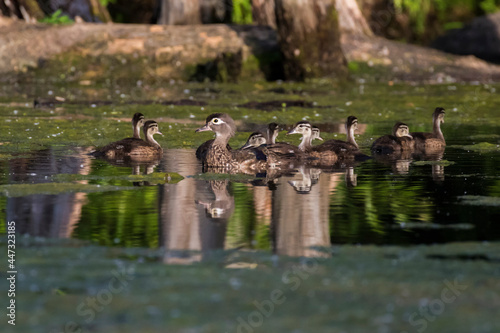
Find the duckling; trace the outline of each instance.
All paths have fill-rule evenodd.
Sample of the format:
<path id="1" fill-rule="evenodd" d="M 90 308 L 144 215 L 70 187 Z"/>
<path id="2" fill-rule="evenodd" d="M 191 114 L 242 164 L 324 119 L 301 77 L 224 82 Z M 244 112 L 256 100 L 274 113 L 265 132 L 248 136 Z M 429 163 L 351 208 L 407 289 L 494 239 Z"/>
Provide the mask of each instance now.
<path id="1" fill-rule="evenodd" d="M 329 149 L 334 151 L 339 157 L 339 159 L 347 160 L 351 160 L 362 161 L 369 159 L 370 157 L 360 152 L 357 142 L 355 140 L 354 133 L 358 128 L 358 121 L 357 117 L 353 116 L 349 116 L 346 121 L 345 125 L 347 136 L 347 141 L 337 140 L 334 139 L 326 141 L 322 146 L 329 147 Z"/>
<path id="2" fill-rule="evenodd" d="M 316 126 L 312 126 L 311 145 L 313 140 L 317 139 L 321 141 L 325 141 L 324 140 L 320 135 L 320 129 Z"/>
<path id="3" fill-rule="evenodd" d="M 255 148 L 259 147 L 259 146 L 267 144 L 267 140 L 265 135 L 263 133 L 259 132 L 253 132 L 249 137 L 246 143 L 239 149 Z"/>
<path id="4" fill-rule="evenodd" d="M 261 147 L 262 149 L 266 148 L 265 149 L 268 154 L 272 154 L 275 159 L 279 159 L 281 160 L 288 159 L 288 162 L 292 162 L 292 159 L 299 161 L 303 160 L 306 156 L 298 147 L 284 142 L 279 142 L 272 144 L 268 144 L 264 134 L 260 132 L 253 132 L 249 137 L 245 145 L 240 148 L 241 149 L 256 148 Z"/>
<path id="5" fill-rule="evenodd" d="M 276 143 L 276 139 L 279 133 L 279 126 L 278 124 L 273 122 L 268 125 L 265 136 L 266 142 L 266 143 L 270 144 L 274 144 Z"/>
<path id="6" fill-rule="evenodd" d="M 145 141 L 137 138 L 128 138 L 108 144 L 108 145 L 94 152 L 94 156 L 103 156 L 110 159 L 114 159 L 121 158 L 125 156 L 136 156 L 140 157 L 149 156 L 157 156 L 162 154 L 163 150 L 157 141 L 153 138 L 154 134 L 164 135 L 159 131 L 157 121 L 150 120 L 145 122 L 143 130 L 145 138 Z"/>
<path id="7" fill-rule="evenodd" d="M 409 134 L 414 138 L 415 142 L 415 148 L 420 150 L 428 148 L 445 148 L 446 144 L 443 134 L 440 127 L 440 123 L 444 123 L 445 109 L 441 107 L 437 107 L 433 114 L 433 133 L 415 132 Z"/>
<path id="8" fill-rule="evenodd" d="M 325 164 L 329 165 L 333 164 L 337 162 L 338 158 L 337 154 L 327 146 L 324 144 L 317 146 L 312 146 L 313 136 L 321 139 L 319 135 L 319 129 L 314 130 L 315 134 L 313 134 L 313 130 L 313 126 L 307 121 L 299 121 L 286 135 L 295 134 L 302 134 L 302 140 L 298 147 L 302 151 L 312 157 L 316 159 L 318 164 L 325 165 Z"/>
<path id="9" fill-rule="evenodd" d="M 114 144 L 120 144 L 122 141 L 127 140 L 134 138 L 142 141 L 140 137 L 140 128 L 143 127 L 145 118 L 143 114 L 138 112 L 133 115 L 132 120 L 132 124 L 133 134 L 132 138 L 127 138 L 110 144 L 98 150 L 91 153 L 92 154 L 96 156 L 103 155 L 104 149 Z"/>
<path id="10" fill-rule="evenodd" d="M 140 131 L 141 127 L 143 127 L 145 119 L 144 115 L 141 113 L 135 113 L 132 119 L 133 133 L 133 138 L 141 139 L 140 136 Z"/>
<path id="11" fill-rule="evenodd" d="M 401 122 L 397 122 L 393 127 L 392 131 L 392 135 L 385 135 L 379 138 L 373 142 L 371 149 L 373 153 L 382 154 L 389 154 L 403 150 L 413 149 L 414 143 L 413 137 L 409 133 L 409 126 Z"/>

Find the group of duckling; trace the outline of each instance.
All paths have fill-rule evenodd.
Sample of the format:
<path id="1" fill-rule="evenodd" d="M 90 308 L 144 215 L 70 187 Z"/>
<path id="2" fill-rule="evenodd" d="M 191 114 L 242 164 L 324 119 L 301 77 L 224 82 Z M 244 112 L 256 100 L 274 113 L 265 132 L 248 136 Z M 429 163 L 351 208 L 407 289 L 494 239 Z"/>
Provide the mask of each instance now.
<path id="1" fill-rule="evenodd" d="M 93 152 L 93 155 L 97 157 L 104 157 L 110 159 L 120 159 L 126 157 L 140 157 L 147 156 L 156 157 L 161 155 L 163 151 L 159 143 L 152 137 L 156 134 L 164 135 L 159 130 L 157 121 L 151 120 L 145 121 L 145 116 L 141 113 L 135 113 L 132 119 L 133 135 L 132 137 L 113 142 Z M 140 138 L 140 130 L 143 126 L 144 140 Z"/>
<path id="2" fill-rule="evenodd" d="M 319 129 L 307 121 L 299 121 L 287 134 L 302 134 L 302 139 L 298 147 L 287 143 L 275 141 L 279 131 L 278 124 L 271 123 L 264 132 L 253 132 L 241 148 L 233 150 L 228 144 L 229 139 L 236 133 L 236 127 L 234 121 L 228 114 L 216 113 L 207 117 L 205 126 L 196 130 L 197 132 L 208 131 L 215 131 L 215 139 L 206 142 L 199 147 L 196 154 L 207 168 L 222 168 L 226 170 L 260 170 L 271 167 L 290 165 L 298 161 L 317 166 L 332 166 L 339 162 L 364 161 L 370 157 L 361 152 L 353 134 L 358 128 L 358 119 L 354 116 L 349 116 L 345 124 L 347 136 L 347 141 L 332 139 L 318 145 L 312 145 L 314 139 L 322 140 Z M 392 154 L 404 151 L 425 151 L 426 149 L 443 148 L 446 144 L 439 125 L 444 121 L 445 110 L 439 106 L 433 113 L 433 133 L 418 132 L 410 133 L 408 125 L 398 122 L 394 125 L 392 134 L 383 136 L 375 140 L 371 148 L 373 154 Z"/>
<path id="3" fill-rule="evenodd" d="M 252 133 L 245 144 L 240 149 L 232 149 L 228 142 L 236 134 L 236 126 L 234 120 L 226 113 L 214 113 L 207 117 L 205 125 L 195 132 L 211 131 L 215 132 L 215 138 L 204 143 L 196 150 L 196 157 L 202 161 L 205 170 L 217 170 L 225 172 L 260 172 L 272 168 L 285 168 L 292 167 L 299 163 L 305 163 L 317 166 L 332 166 L 339 162 L 358 161 L 364 161 L 370 157 L 361 152 L 353 134 L 358 128 L 358 119 L 354 116 L 349 116 L 345 124 L 347 136 L 347 141 L 332 139 L 318 145 L 313 145 L 313 140 L 317 139 L 323 141 L 319 129 L 307 121 L 299 121 L 286 135 L 297 134 L 302 134 L 301 143 L 297 146 L 283 142 L 275 142 L 280 129 L 276 123 L 270 123 L 265 131 Z M 423 150 L 436 148 L 441 149 L 446 145 L 440 126 L 444 121 L 445 110 L 439 106 L 433 113 L 433 133 L 416 132 L 410 133 L 408 125 L 398 122 L 394 125 L 392 134 L 383 136 L 374 141 L 371 150 L 373 154 L 392 154 L 404 151 Z M 153 138 L 153 134 L 160 134 L 156 121 L 152 120 L 144 121 L 144 115 L 136 113 L 132 119 L 133 129 L 133 137 L 114 142 L 94 152 L 94 155 L 112 159 L 127 156 L 157 156 L 162 154 L 162 148 Z M 140 129 L 143 125 L 144 141 L 140 137 Z"/>

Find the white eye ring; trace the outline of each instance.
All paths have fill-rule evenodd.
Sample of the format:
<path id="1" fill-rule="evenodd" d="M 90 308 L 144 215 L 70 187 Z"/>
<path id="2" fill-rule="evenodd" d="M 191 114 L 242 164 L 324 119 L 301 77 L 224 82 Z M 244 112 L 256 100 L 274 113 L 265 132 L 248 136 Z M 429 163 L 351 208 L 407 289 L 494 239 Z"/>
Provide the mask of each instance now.
<path id="1" fill-rule="evenodd" d="M 218 118 L 214 118 L 213 120 L 212 118 L 212 123 L 215 124 L 224 123 L 224 121 Z"/>

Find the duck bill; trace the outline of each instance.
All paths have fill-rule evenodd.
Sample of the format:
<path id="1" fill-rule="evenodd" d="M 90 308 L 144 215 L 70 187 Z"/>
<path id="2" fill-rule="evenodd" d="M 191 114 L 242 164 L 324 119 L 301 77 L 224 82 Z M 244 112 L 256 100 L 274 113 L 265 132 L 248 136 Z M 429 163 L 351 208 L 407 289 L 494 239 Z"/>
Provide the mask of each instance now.
<path id="1" fill-rule="evenodd" d="M 403 136 L 410 137 L 408 138 L 413 139 L 413 136 L 409 135 L 411 134 L 406 134 Z"/>
<path id="2" fill-rule="evenodd" d="M 164 134 L 160 132 L 156 132 L 155 134 L 158 134 L 164 136 Z"/>
<path id="3" fill-rule="evenodd" d="M 323 141 L 325 140 L 321 137 L 317 137 L 318 140 Z"/>
<path id="4" fill-rule="evenodd" d="M 252 147 L 248 142 L 246 143 L 240 148 L 241 150 L 250 148 L 251 147 Z"/>
<path id="5" fill-rule="evenodd" d="M 211 129 L 207 126 L 209 125 L 206 125 L 202 127 L 195 130 L 197 131 L 194 132 L 199 133 L 197 132 L 211 131 Z"/>
<path id="6" fill-rule="evenodd" d="M 286 135 L 295 134 L 297 134 L 297 131 L 296 133 L 295 128 L 292 129 L 286 133 Z"/>

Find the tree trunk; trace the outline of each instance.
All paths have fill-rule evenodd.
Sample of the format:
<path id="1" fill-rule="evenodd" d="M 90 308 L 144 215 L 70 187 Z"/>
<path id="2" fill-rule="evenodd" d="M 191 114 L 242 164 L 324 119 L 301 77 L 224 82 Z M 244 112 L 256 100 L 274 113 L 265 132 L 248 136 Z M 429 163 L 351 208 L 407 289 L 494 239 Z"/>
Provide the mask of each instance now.
<path id="1" fill-rule="evenodd" d="M 232 19 L 233 0 L 199 0 L 200 4 L 201 18 L 201 22 L 204 24 L 229 23 L 231 23 Z"/>
<path id="2" fill-rule="evenodd" d="M 341 49 L 340 40 L 340 34 L 337 13 L 335 9 L 335 0 L 305 0 L 301 1 L 291 0 L 276 0 L 276 17 L 278 36 L 280 47 L 283 54 L 285 79 L 302 81 L 307 77 L 336 76 L 345 77 L 347 73 L 347 63 Z"/>
<path id="3" fill-rule="evenodd" d="M 158 20 L 158 24 L 175 25 L 179 25 L 200 24 L 201 20 L 200 5 L 199 0 L 185 0 L 181 1 L 173 0 L 157 0 L 161 1 L 160 6 L 160 14 Z"/>
<path id="4" fill-rule="evenodd" d="M 9 0 L 11 1 L 0 0 L 0 7 L 1 13 L 5 16 L 12 17 L 16 17 L 24 20 L 27 22 L 35 22 L 40 19 L 44 18 L 44 14 L 36 0 Z"/>
<path id="5" fill-rule="evenodd" d="M 361 12 L 356 0 L 336 0 L 336 4 L 335 6 L 338 14 L 339 20 L 339 25 L 341 33 L 352 33 L 370 36 L 373 36 L 373 33 L 365 18 Z"/>
<path id="6" fill-rule="evenodd" d="M 275 0 L 252 0 L 252 12 L 253 20 L 256 24 L 260 25 L 264 25 L 272 27 L 274 29 L 276 29 Z"/>

